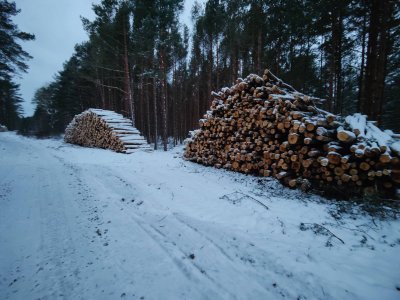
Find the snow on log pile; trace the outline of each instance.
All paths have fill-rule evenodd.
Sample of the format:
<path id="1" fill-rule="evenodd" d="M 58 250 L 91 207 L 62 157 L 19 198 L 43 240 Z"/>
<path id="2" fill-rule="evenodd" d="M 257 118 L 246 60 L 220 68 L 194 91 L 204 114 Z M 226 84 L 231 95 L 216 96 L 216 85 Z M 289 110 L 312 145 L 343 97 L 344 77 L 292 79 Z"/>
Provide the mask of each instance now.
<path id="1" fill-rule="evenodd" d="M 82 146 L 104 148 L 113 150 L 117 152 L 128 153 L 132 153 L 139 149 L 146 150 L 151 150 L 145 139 L 141 136 L 139 131 L 132 126 L 132 122 L 121 115 L 114 112 L 100 109 L 88 109 L 75 117 L 67 127 L 65 133 L 64 140 L 69 143 L 81 145 Z"/>
<path id="2" fill-rule="evenodd" d="M 4 132 L 8 131 L 7 127 L 3 125 L 0 124 L 0 132 Z"/>
<path id="3" fill-rule="evenodd" d="M 268 71 L 266 69 L 262 78 L 253 74 L 244 79 L 238 79 L 236 84 L 230 88 L 224 88 L 217 92 L 212 92 L 213 100 L 211 108 L 199 122 L 200 129 L 193 131 L 186 144 L 185 158 L 203 164 L 245 173 L 258 174 L 262 176 L 274 176 L 290 187 L 300 187 L 304 189 L 314 188 L 332 192 L 351 194 L 372 193 L 383 191 L 388 195 L 393 195 L 400 182 L 400 143 L 397 136 L 390 131 L 382 131 L 359 113 L 344 119 L 317 108 L 315 104 L 319 99 L 313 98 L 300 93 Z"/>

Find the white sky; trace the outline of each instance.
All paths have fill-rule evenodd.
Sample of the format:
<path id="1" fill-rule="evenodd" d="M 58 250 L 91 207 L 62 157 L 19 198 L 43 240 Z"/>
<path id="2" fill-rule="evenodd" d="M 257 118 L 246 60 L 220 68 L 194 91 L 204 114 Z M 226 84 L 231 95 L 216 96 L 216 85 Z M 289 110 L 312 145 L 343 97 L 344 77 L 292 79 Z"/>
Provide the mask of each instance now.
<path id="1" fill-rule="evenodd" d="M 56 73 L 62 69 L 63 63 L 69 59 L 73 52 L 75 44 L 87 40 L 87 36 L 82 27 L 80 16 L 86 17 L 91 20 L 95 17 L 91 9 L 93 3 L 97 4 L 101 2 L 100 0 L 15 0 L 17 7 L 21 12 L 14 18 L 14 22 L 18 25 L 20 30 L 35 34 L 37 40 L 22 43 L 23 48 L 34 57 L 32 60 L 28 61 L 29 69 L 27 74 L 22 74 L 22 78 L 16 80 L 21 86 L 20 91 L 24 100 L 23 107 L 25 116 L 33 115 L 34 107 L 31 102 L 35 91 L 43 85 L 52 81 Z M 185 0 L 184 14 L 181 17 L 181 21 L 187 24 L 191 29 L 190 18 L 190 10 L 195 0 Z"/>

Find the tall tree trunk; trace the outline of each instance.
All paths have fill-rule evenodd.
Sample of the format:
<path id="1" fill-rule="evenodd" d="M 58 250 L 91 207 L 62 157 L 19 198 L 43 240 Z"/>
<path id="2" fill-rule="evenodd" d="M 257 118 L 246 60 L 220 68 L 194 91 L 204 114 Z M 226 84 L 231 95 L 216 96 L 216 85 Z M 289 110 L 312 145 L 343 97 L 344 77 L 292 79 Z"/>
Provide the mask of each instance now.
<path id="1" fill-rule="evenodd" d="M 196 92 L 195 99 L 196 99 L 195 110 L 194 109 L 195 114 L 193 120 L 193 128 L 198 128 L 197 121 L 200 117 L 201 107 L 200 90 L 198 83 L 197 85 L 196 83 L 194 88 Z"/>
<path id="2" fill-rule="evenodd" d="M 161 84 L 161 107 L 163 131 L 163 143 L 164 151 L 168 151 L 168 134 L 167 113 L 167 82 L 165 65 L 163 49 L 160 52 L 160 66 L 162 75 Z"/>
<path id="3" fill-rule="evenodd" d="M 232 60 L 231 64 L 232 68 L 232 75 L 231 82 L 234 83 L 238 76 L 238 68 L 239 70 L 238 62 L 239 52 L 238 45 L 235 44 L 233 47 L 232 56 Z"/>
<path id="4" fill-rule="evenodd" d="M 256 69 L 259 75 L 260 74 L 262 73 L 261 66 L 261 62 L 262 44 L 262 32 L 261 27 L 258 32 L 258 36 L 257 51 L 257 60 Z"/>
<path id="5" fill-rule="evenodd" d="M 364 81 L 365 61 L 366 36 L 367 30 L 366 32 L 367 20 L 367 14 L 365 13 L 363 17 L 362 29 L 361 30 L 362 38 L 361 36 L 362 41 L 361 48 L 361 63 L 360 67 L 359 84 L 358 102 L 357 105 L 358 111 L 361 111 L 361 106 L 364 101 L 365 103 L 365 94 L 364 87 L 365 89 Z"/>
<path id="6" fill-rule="evenodd" d="M 342 69 L 343 36 L 344 32 L 343 31 L 343 7 L 338 7 L 338 15 L 335 19 L 334 38 L 334 51 L 335 71 L 334 69 L 335 75 L 335 113 L 339 113 L 342 114 L 343 110 L 343 78 Z"/>
<path id="7" fill-rule="evenodd" d="M 388 48 L 388 19 L 390 18 L 393 8 L 393 3 L 389 0 L 373 0 L 370 9 L 370 16 L 368 40 L 367 59 L 366 65 L 365 84 L 365 102 L 362 103 L 362 112 L 368 115 L 372 120 L 381 121 L 381 116 L 384 99 L 384 94 Z"/>
<path id="8" fill-rule="evenodd" d="M 106 109 L 106 102 L 105 97 L 104 86 L 102 84 L 98 70 L 98 68 L 96 68 L 95 71 L 96 77 L 97 79 L 95 80 L 97 88 L 98 88 L 99 93 L 101 100 L 101 107 L 104 109 Z"/>
<path id="9" fill-rule="evenodd" d="M 140 130 L 141 132 L 145 132 L 145 126 L 144 109 L 144 91 L 143 74 L 140 74 L 140 85 L 139 83 L 140 89 L 139 93 L 140 97 L 139 101 L 140 103 L 140 110 L 138 113 L 138 117 L 140 120 Z M 140 69 L 143 70 L 143 69 L 144 68 Z"/>
<path id="10" fill-rule="evenodd" d="M 216 45 L 216 88 L 219 88 L 220 82 L 220 72 L 218 66 L 219 68 L 219 58 L 220 60 L 219 53 L 220 52 L 219 45 L 219 36 L 217 36 Z"/>
<path id="11" fill-rule="evenodd" d="M 207 107 L 210 107 L 211 105 L 211 101 L 212 101 L 210 96 L 211 92 L 213 89 L 212 83 L 213 75 L 212 77 L 213 71 L 213 36 L 212 34 L 209 38 L 209 47 L 207 56 L 208 64 L 208 79 L 207 98 L 208 100 Z"/>
<path id="12" fill-rule="evenodd" d="M 124 37 L 124 81 L 125 89 L 124 87 L 125 93 L 125 109 L 126 113 L 130 112 L 130 115 L 133 126 L 135 126 L 135 116 L 134 105 L 132 95 L 130 75 L 129 68 L 128 54 L 127 37 L 125 26 L 124 27 L 124 33 L 123 31 Z"/>
<path id="13" fill-rule="evenodd" d="M 171 107 L 172 114 L 169 115 L 170 121 L 170 126 L 172 126 L 172 130 L 173 142 L 174 146 L 176 146 L 177 132 L 177 116 L 178 118 L 177 111 L 178 107 L 177 102 L 178 95 L 177 95 L 176 74 L 176 62 L 174 59 L 173 63 L 172 84 L 172 95 L 170 103 L 171 103 L 172 109 Z"/>
<path id="14" fill-rule="evenodd" d="M 382 122 L 382 116 L 385 99 L 384 97 L 385 91 L 385 81 L 387 73 L 387 60 L 390 49 L 389 48 L 389 21 L 391 17 L 392 13 L 394 9 L 394 5 L 393 1 L 388 0 L 380 2 L 383 6 L 382 11 L 382 22 L 380 30 L 380 44 L 378 64 L 378 76 L 377 81 L 378 87 L 377 96 L 378 98 L 376 110 L 377 110 L 377 120 L 380 125 Z"/>
<path id="15" fill-rule="evenodd" d="M 158 118 L 157 99 L 157 79 L 155 75 L 153 78 L 153 90 L 154 108 L 154 150 L 157 150 L 158 146 L 157 144 L 158 140 Z"/>
<path id="16" fill-rule="evenodd" d="M 145 95 L 146 105 L 146 114 L 147 132 L 147 140 L 149 144 L 151 141 L 151 129 L 150 110 L 150 106 L 149 87 L 149 81 L 147 78 L 146 83 L 146 87 L 145 91 L 146 91 Z"/>

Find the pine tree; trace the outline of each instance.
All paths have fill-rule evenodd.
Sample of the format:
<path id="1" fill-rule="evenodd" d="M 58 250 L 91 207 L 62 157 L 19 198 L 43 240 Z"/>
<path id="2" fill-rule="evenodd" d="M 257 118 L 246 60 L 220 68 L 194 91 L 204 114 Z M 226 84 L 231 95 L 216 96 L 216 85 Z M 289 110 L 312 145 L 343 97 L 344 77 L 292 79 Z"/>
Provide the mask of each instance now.
<path id="1" fill-rule="evenodd" d="M 388 0 L 371 0 L 369 8 L 370 9 L 369 16 L 368 44 L 367 49 L 365 75 L 365 89 L 361 101 L 361 111 L 369 116 L 373 120 L 381 122 L 384 104 L 384 94 L 387 71 L 387 59 L 390 51 L 390 19 L 394 17 L 394 1 Z"/>
<path id="2" fill-rule="evenodd" d="M 388 53 L 385 82 L 384 103 L 381 121 L 382 125 L 389 129 L 393 129 L 400 133 L 400 22 L 399 18 L 400 14 L 400 3 L 394 2 L 393 12 L 388 21 Z"/>
<path id="3" fill-rule="evenodd" d="M 11 129 L 15 129 L 22 111 L 20 104 L 22 101 L 19 95 L 19 86 L 13 82 L 13 78 L 21 72 L 26 72 L 28 68 L 26 61 L 32 57 L 25 51 L 24 51 L 19 42 L 33 40 L 35 36 L 19 30 L 17 25 L 13 23 L 12 18 L 20 12 L 16 7 L 15 2 L 10 2 L 6 0 L 0 0 L 0 122 Z"/>
<path id="4" fill-rule="evenodd" d="M 17 129 L 20 120 L 20 116 L 22 112 L 21 104 L 22 100 L 19 94 L 19 85 L 15 84 L 10 80 L 0 80 L 0 124 L 7 126 L 7 128 L 12 130 Z"/>

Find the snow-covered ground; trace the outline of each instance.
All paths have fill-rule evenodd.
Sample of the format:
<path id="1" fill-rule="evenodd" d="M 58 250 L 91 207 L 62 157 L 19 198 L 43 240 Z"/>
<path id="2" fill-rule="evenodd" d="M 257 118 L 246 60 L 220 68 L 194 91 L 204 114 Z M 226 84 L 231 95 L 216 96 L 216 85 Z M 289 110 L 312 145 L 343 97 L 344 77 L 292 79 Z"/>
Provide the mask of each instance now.
<path id="1" fill-rule="evenodd" d="M 0 133 L 0 299 L 274 299 L 400 299 L 400 221 L 395 219 L 381 219 L 362 213 L 355 205 L 351 212 L 345 212 L 332 202 L 285 188 L 272 179 L 262 179 L 205 167 L 181 159 L 182 150 L 125 155 L 99 149 L 89 149 L 66 144 L 61 140 L 39 140 L 24 138 L 11 133 Z"/>

